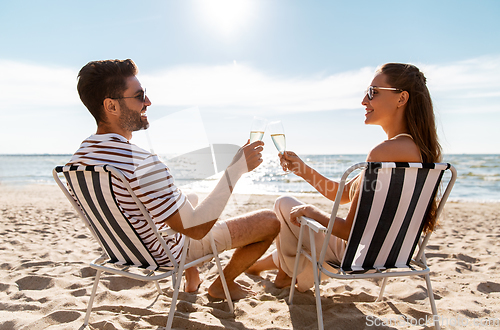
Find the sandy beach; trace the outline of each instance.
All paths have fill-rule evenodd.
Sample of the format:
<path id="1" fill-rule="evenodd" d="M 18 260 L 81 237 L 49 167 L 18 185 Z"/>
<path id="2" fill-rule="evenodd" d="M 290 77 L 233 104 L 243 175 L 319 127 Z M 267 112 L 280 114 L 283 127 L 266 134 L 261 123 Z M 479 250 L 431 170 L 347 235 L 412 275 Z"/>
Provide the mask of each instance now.
<path id="1" fill-rule="evenodd" d="M 0 251 L 0 329 L 81 329 L 95 273 L 87 263 L 100 255 L 98 246 L 56 185 L 10 186 L 0 185 Z M 428 261 L 439 314 L 445 329 L 491 329 L 500 328 L 500 203 L 448 202 L 440 226 L 433 235 L 427 249 Z M 277 272 L 268 272 L 259 277 L 242 274 L 237 280 L 255 290 L 257 295 L 235 302 L 235 315 L 229 314 L 226 302 L 210 300 L 205 290 L 216 276 L 216 268 L 212 262 L 199 267 L 204 280 L 198 293 L 180 293 L 173 325 L 174 329 L 312 329 L 317 328 L 314 292 L 296 293 L 293 306 L 287 304 L 289 288 L 277 289 L 272 282 Z M 383 302 L 374 302 L 378 294 L 378 280 L 330 281 L 323 285 L 321 294 L 326 329 L 352 329 L 387 328 L 420 329 L 429 327 L 410 325 L 431 316 L 423 278 L 414 277 L 389 281 Z M 154 285 L 104 274 L 100 284 L 90 319 L 89 329 L 161 329 L 165 324 L 172 296 L 170 280 L 159 282 L 164 294 L 159 297 Z M 221 218 L 226 218 L 244 212 L 262 208 L 271 208 L 276 196 L 262 195 L 238 195 L 233 197 Z M 333 203 L 319 196 L 307 196 L 301 199 L 328 211 Z M 231 250 L 222 254 L 223 264 L 231 257 Z M 401 322 L 403 316 L 408 322 Z"/>

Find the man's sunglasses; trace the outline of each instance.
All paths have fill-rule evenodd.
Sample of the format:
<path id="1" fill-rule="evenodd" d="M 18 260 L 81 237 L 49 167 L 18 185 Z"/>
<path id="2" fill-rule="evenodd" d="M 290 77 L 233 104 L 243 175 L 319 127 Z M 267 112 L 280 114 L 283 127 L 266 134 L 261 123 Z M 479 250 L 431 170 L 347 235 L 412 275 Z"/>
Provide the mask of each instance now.
<path id="1" fill-rule="evenodd" d="M 145 103 L 146 95 L 146 89 L 142 90 L 144 91 L 139 92 L 139 94 L 135 96 L 128 97 L 124 97 L 112 98 L 110 96 L 110 99 L 119 99 L 134 98 L 143 103 Z"/>
<path id="2" fill-rule="evenodd" d="M 369 86 L 367 90 L 366 89 L 366 93 L 367 95 L 369 100 L 372 100 L 374 96 L 373 92 L 375 89 L 384 90 L 390 90 L 394 91 L 403 92 L 403 90 L 397 88 L 389 87 L 383 87 Z"/>

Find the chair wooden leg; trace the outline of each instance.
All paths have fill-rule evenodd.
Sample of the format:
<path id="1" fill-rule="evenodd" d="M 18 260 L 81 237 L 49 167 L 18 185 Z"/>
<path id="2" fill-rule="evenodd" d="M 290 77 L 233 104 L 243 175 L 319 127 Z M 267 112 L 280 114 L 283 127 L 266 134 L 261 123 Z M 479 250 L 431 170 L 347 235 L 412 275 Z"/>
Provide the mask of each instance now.
<path id="1" fill-rule="evenodd" d="M 380 290 L 380 292 L 378 298 L 374 301 L 376 302 L 381 301 L 383 298 L 383 296 L 388 279 L 388 277 L 385 277 L 383 280 Z"/>
<path id="2" fill-rule="evenodd" d="M 431 283 L 430 276 L 431 275 L 427 274 L 426 273 L 425 278 L 427 285 L 427 289 L 430 303 L 432 312 L 434 319 L 435 328 L 436 330 L 440 330 L 439 317 L 437 312 L 437 308 L 435 302 L 434 296 Z"/>
<path id="3" fill-rule="evenodd" d="M 210 231 L 209 234 L 211 243 L 212 251 L 216 264 L 219 274 L 224 291 L 229 308 L 230 313 L 234 313 L 234 308 L 232 300 L 223 271 L 218 254 L 217 248 L 215 244 L 215 242 L 213 238 L 212 231 Z"/>
<path id="4" fill-rule="evenodd" d="M 93 287 L 90 298 L 89 300 L 85 318 L 84 321 L 84 325 L 87 326 L 92 308 L 93 302 L 96 292 L 102 271 L 101 270 L 97 270 L 97 272 L 95 278 Z"/>
<path id="5" fill-rule="evenodd" d="M 159 285 L 158 281 L 154 281 L 156 287 L 159 294 L 161 295 L 163 293 Z"/>
<path id="6" fill-rule="evenodd" d="M 303 231 L 305 227 L 306 226 L 301 226 L 300 228 L 296 254 L 295 262 L 294 267 L 291 284 L 289 298 L 289 304 L 293 304 L 293 297 L 295 289 L 295 285 L 296 281 L 299 262 L 299 259 L 302 252 L 302 243 Z"/>
<path id="7" fill-rule="evenodd" d="M 317 309 L 318 329 L 323 330 L 324 329 L 322 312 L 321 300 L 320 285 L 319 287 L 321 274 L 318 270 L 319 265 L 316 256 L 315 241 L 313 229 L 309 228 L 310 241 L 311 245 L 311 255 L 313 262 L 312 262 L 314 278 L 315 285 L 316 305 Z"/>
<path id="8" fill-rule="evenodd" d="M 176 275 L 178 275 L 174 272 L 171 277 L 172 277 L 172 286 L 175 287 L 177 279 Z"/>
<path id="9" fill-rule="evenodd" d="M 172 326 L 174 315 L 175 313 L 177 300 L 180 288 L 181 281 L 181 277 L 183 273 L 184 272 L 179 272 L 178 275 L 176 282 L 176 285 L 174 286 L 174 290 L 172 298 L 171 305 L 169 312 L 169 314 L 167 320 L 166 330 L 170 330 Z"/>
<path id="10" fill-rule="evenodd" d="M 172 326 L 174 315 L 175 313 L 177 300 L 183 275 L 187 252 L 187 248 L 184 248 L 182 252 L 181 259 L 180 263 L 177 270 L 177 276 L 173 286 L 174 291 L 173 293 L 170 310 L 169 309 L 169 314 L 167 319 L 166 330 L 170 330 Z M 186 246 L 189 246 L 188 241 Z"/>

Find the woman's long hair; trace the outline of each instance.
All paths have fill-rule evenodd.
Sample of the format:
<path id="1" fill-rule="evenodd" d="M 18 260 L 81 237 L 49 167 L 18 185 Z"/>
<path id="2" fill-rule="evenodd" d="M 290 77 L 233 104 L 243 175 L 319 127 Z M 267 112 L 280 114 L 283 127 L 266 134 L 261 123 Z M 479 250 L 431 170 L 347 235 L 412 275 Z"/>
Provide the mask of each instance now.
<path id="1" fill-rule="evenodd" d="M 442 156 L 442 150 L 438 139 L 433 106 L 429 91 L 426 85 L 426 79 L 423 73 L 415 66 L 410 64 L 392 63 L 388 63 L 381 66 L 377 71 L 385 75 L 387 81 L 391 86 L 409 92 L 409 97 L 405 111 L 405 116 L 406 124 L 410 134 L 420 151 L 423 163 L 432 163 L 441 162 Z M 424 232 L 428 232 L 433 231 L 436 225 L 436 221 L 435 212 L 437 208 L 437 203 L 435 197 L 424 224 Z"/>

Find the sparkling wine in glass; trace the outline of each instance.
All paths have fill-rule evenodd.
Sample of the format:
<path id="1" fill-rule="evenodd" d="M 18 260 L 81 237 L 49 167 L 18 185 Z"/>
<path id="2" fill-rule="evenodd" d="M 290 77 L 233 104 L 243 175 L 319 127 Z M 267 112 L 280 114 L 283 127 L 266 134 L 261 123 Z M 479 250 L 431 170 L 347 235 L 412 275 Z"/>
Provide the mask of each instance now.
<path id="1" fill-rule="evenodd" d="M 286 141 L 283 126 L 281 121 L 276 121 L 268 124 L 268 128 L 272 139 L 275 146 L 281 155 L 285 152 L 286 148 Z M 285 175 L 291 173 L 289 170 L 279 175 Z"/>
<path id="2" fill-rule="evenodd" d="M 258 117 L 254 117 L 251 128 L 250 135 L 250 143 L 252 143 L 258 140 L 262 140 L 266 128 L 267 120 L 263 118 Z"/>
<path id="3" fill-rule="evenodd" d="M 272 122 L 268 125 L 271 137 L 275 146 L 280 153 L 281 153 L 282 155 L 286 148 L 286 141 L 283 126 L 281 121 L 274 121 L 276 122 Z"/>

